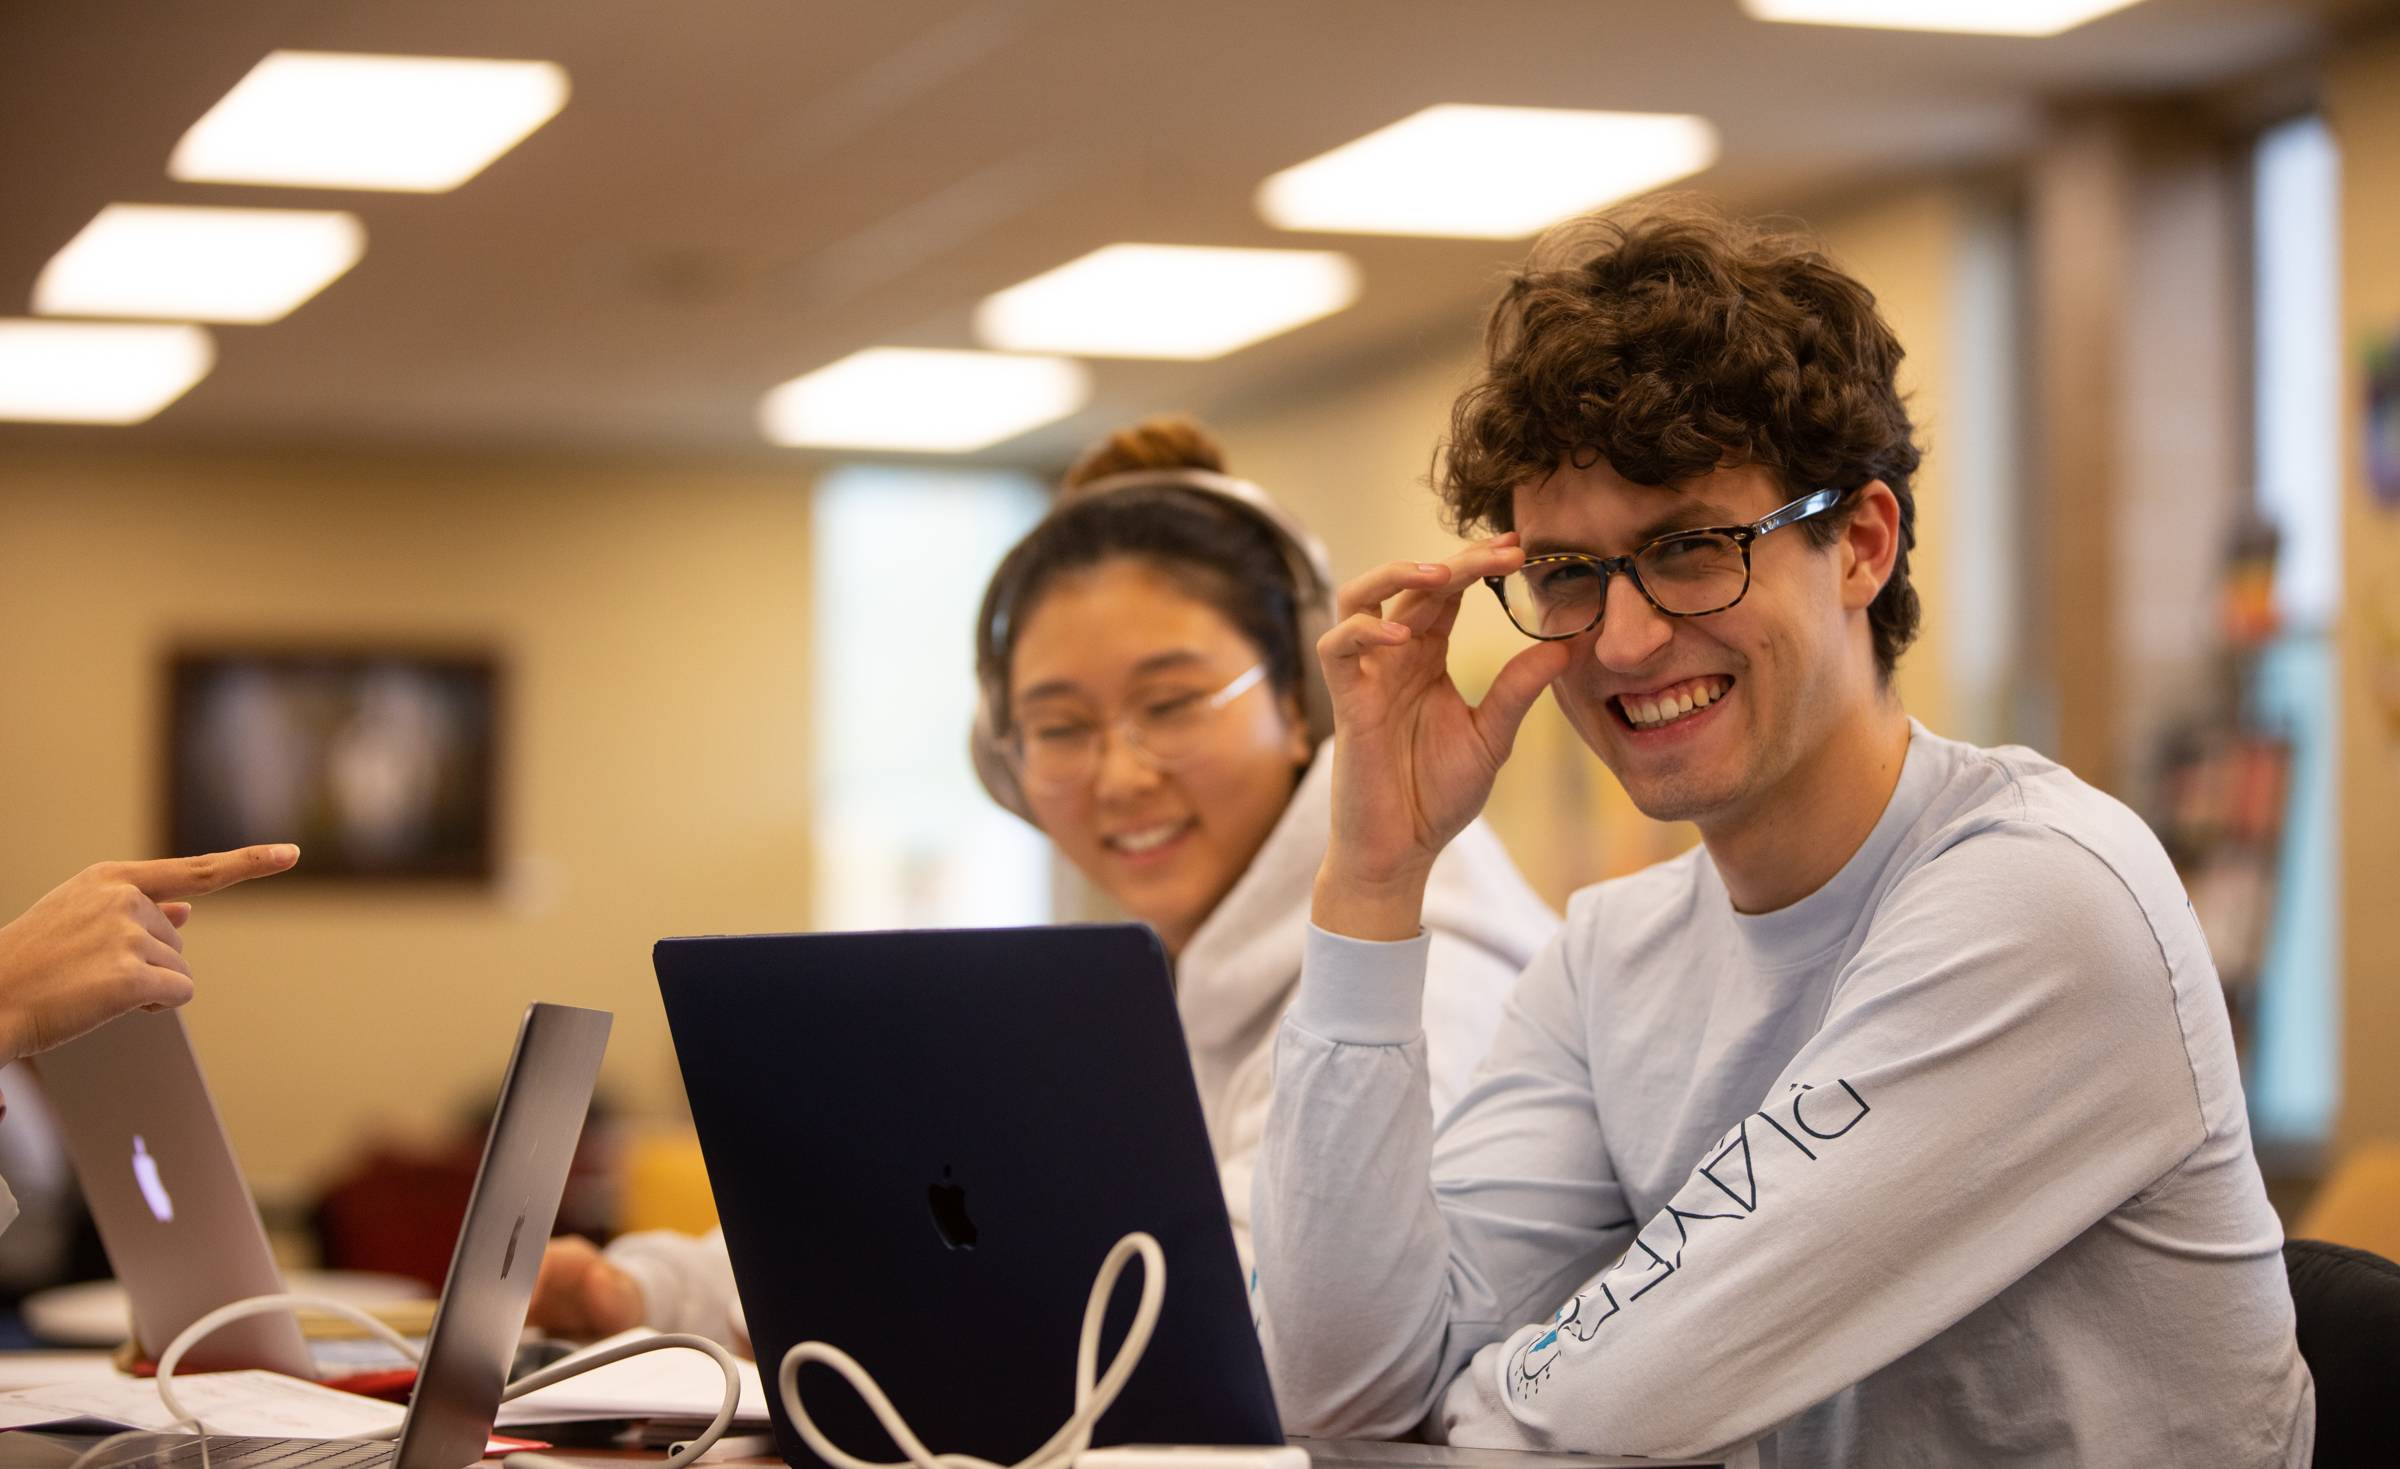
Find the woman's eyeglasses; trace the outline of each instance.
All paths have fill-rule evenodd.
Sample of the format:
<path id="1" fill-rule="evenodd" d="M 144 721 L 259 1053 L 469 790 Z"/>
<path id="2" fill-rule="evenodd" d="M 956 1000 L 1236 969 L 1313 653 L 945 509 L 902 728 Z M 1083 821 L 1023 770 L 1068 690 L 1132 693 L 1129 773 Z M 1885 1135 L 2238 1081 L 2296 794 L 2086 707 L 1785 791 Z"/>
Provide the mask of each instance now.
<path id="1" fill-rule="evenodd" d="M 1006 744 L 1024 781 L 1053 790 L 1081 789 L 1091 783 L 1099 771 L 1104 746 L 1110 730 L 1151 767 L 1167 771 L 1188 763 L 1205 750 L 1211 718 L 1264 680 L 1268 668 L 1262 660 L 1215 690 L 1188 690 L 1140 695 L 1116 719 L 1104 721 L 1077 714 L 1042 712 L 1021 722 Z"/>

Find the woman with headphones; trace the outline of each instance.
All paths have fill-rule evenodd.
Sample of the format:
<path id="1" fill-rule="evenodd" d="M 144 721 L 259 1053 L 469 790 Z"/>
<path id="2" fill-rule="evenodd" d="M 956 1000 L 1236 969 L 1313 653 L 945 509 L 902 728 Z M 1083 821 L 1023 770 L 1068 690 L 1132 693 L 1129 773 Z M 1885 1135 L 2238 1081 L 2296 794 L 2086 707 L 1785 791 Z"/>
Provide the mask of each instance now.
<path id="1" fill-rule="evenodd" d="M 1157 932 L 1175 968 L 1177 1000 L 1240 1254 L 1248 1267 L 1251 1173 L 1271 1094 L 1273 1035 L 1297 988 L 1312 885 L 1330 830 L 1331 717 L 1313 645 L 1330 622 L 1334 582 L 1320 546 L 1253 483 L 1228 476 L 1214 439 L 1187 418 L 1151 418 L 1109 437 L 1070 470 L 1057 506 L 1003 559 L 986 592 L 975 635 L 981 702 L 971 743 L 976 770 L 994 799 L 1041 830 L 1103 895 Z M 1480 821 L 1450 845 L 1433 869 L 1424 922 L 1432 939 L 1424 1013 L 1433 1106 L 1438 1115 L 1460 1096 L 1493 1033 L 1509 986 L 1558 924 Z M 740 1334 L 722 1242 L 650 1233 L 619 1240 L 603 1256 L 578 1239 L 553 1243 L 535 1299 L 534 1323 L 569 1334 L 607 1334 L 637 1323 L 723 1336 Z"/>

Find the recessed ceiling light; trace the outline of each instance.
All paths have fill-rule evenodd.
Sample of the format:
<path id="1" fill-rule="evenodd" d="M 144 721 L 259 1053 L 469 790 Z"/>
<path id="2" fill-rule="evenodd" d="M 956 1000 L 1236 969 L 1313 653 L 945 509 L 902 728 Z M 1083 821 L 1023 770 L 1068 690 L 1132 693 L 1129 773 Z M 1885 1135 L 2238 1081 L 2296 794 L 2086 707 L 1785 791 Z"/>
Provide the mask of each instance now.
<path id="1" fill-rule="evenodd" d="M 1210 360 L 1343 309 L 1356 301 L 1360 277 L 1354 262 L 1338 252 L 1117 243 L 984 299 L 976 315 L 977 335 L 994 348 L 1110 357 Z"/>
<path id="2" fill-rule="evenodd" d="M 46 264 L 36 283 L 32 305 L 40 314 L 129 317 L 257 324 L 278 321 L 348 270 L 362 255 L 366 236 L 358 219 L 345 212 L 111 204 Z"/>
<path id="3" fill-rule="evenodd" d="M 988 447 L 1079 410 L 1091 394 L 1088 370 L 1066 358 L 954 350 L 874 348 L 859 352 L 768 391 L 760 405 L 761 426 L 770 441 L 789 446 L 925 452 L 968 452 Z"/>
<path id="4" fill-rule="evenodd" d="M 170 176 L 184 181 L 442 192 L 462 185 L 556 114 L 568 96 L 567 73 L 551 62 L 278 51 L 269 54 L 185 134 L 169 159 Z"/>
<path id="5" fill-rule="evenodd" d="M 2052 36 L 2131 5 L 2138 0 L 1743 0 L 1745 10 L 1756 19 L 1773 22 L 2019 36 Z"/>
<path id="6" fill-rule="evenodd" d="M 1703 117 L 1442 103 L 1272 176 L 1259 188 L 1258 207 L 1269 223 L 1292 230 L 1500 239 L 1527 237 L 1552 223 L 1700 172 L 1717 158 L 1716 129 Z"/>
<path id="7" fill-rule="evenodd" d="M 188 325 L 79 323 L 16 319 L 0 321 L 0 420 L 132 425 L 151 418 L 205 376 L 214 364 L 214 346 L 206 329 Z"/>

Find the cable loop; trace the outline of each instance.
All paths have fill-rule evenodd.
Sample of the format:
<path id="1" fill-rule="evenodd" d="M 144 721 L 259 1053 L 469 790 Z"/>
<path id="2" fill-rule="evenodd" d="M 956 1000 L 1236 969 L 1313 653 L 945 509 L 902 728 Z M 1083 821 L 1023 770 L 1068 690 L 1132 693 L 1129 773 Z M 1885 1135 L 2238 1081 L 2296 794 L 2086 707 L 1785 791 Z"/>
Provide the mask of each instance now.
<path id="1" fill-rule="evenodd" d="M 346 1318 L 398 1350 L 412 1365 L 422 1362 L 422 1350 L 387 1324 L 348 1303 L 307 1295 L 285 1293 L 247 1298 L 206 1313 L 181 1331 L 160 1356 L 155 1379 L 162 1404 L 179 1425 L 188 1423 L 200 1442 L 202 1469 L 208 1469 L 207 1430 L 195 1416 L 185 1411 L 172 1392 L 174 1369 L 193 1346 L 222 1327 L 240 1319 L 279 1310 L 311 1310 Z M 658 1469 L 683 1469 L 715 1445 L 725 1434 L 739 1408 L 740 1367 L 726 1347 L 707 1338 L 688 1334 L 657 1334 L 542 1368 L 508 1384 L 501 1398 L 503 1402 L 644 1352 L 676 1348 L 698 1351 L 713 1358 L 724 1375 L 724 1390 L 720 1408 L 707 1429 L 662 1461 Z M 81 1454 L 69 1469 L 91 1469 L 92 1457 L 133 1434 L 116 1434 Z M 399 1427 L 359 1435 L 365 1440 L 396 1439 Z"/>
<path id="2" fill-rule="evenodd" d="M 532 1372 L 510 1384 L 503 1395 L 503 1403 L 621 1360 L 652 1351 L 675 1348 L 698 1351 L 713 1358 L 724 1374 L 724 1391 L 719 1409 L 707 1428 L 661 1462 L 657 1469 L 682 1469 L 708 1451 L 724 1436 L 739 1409 L 740 1367 L 730 1352 L 720 1343 L 694 1334 L 664 1333 L 625 1342 L 601 1352 L 571 1358 Z"/>
<path id="3" fill-rule="evenodd" d="M 161 1430 L 135 1429 L 109 1435 L 91 1446 L 69 1464 L 66 1469 L 108 1469 L 108 1466 L 97 1464 L 96 1459 L 112 1447 L 130 1440 L 170 1437 Z M 201 1452 L 199 1469 L 209 1469 L 209 1458 L 205 1430 L 196 1418 L 177 1419 L 178 1426 L 189 1425 L 199 1440 Z M 144 1449 L 135 1459 L 117 1461 L 130 1465 L 151 1451 Z"/>
<path id="4" fill-rule="evenodd" d="M 156 1369 L 156 1384 L 162 1404 L 180 1422 L 196 1422 L 172 1393 L 174 1369 L 193 1346 L 231 1322 L 274 1311 L 308 1309 L 345 1318 L 396 1349 L 412 1364 L 421 1361 L 421 1349 L 387 1324 L 351 1304 L 320 1297 L 290 1293 L 281 1293 L 238 1300 L 204 1314 L 179 1333 L 159 1357 Z M 366 1435 L 375 1438 L 397 1437 L 397 1429 Z"/>
<path id="5" fill-rule="evenodd" d="M 792 1347 L 779 1363 L 777 1391 L 796 1432 L 821 1459 L 839 1469 L 1058 1469 L 1068 1469 L 1089 1446 L 1094 1424 L 1117 1399 L 1150 1341 L 1165 1295 L 1165 1266 L 1162 1248 L 1151 1234 L 1136 1231 L 1119 1240 L 1101 1264 L 1087 1301 L 1077 1348 L 1074 1411 L 1046 1443 L 1013 1465 L 1005 1466 L 967 1454 L 933 1454 L 913 1432 L 866 1370 L 850 1355 L 824 1342 L 803 1342 Z M 830 1367 L 852 1386 L 906 1457 L 888 1464 L 858 1458 L 832 1444 L 801 1405 L 797 1382 L 798 1369 L 812 1361 Z M 1128 1262 L 1138 1255 L 1143 1265 L 1142 1291 L 1133 1321 L 1104 1374 L 1095 1382 L 1094 1371 L 1107 1305 Z"/>

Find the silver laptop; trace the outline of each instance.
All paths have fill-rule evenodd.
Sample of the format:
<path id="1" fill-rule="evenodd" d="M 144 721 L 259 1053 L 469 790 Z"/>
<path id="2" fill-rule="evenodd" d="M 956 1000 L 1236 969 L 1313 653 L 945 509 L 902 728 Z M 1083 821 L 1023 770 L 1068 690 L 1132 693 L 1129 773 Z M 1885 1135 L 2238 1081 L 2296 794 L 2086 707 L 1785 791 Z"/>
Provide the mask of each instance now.
<path id="1" fill-rule="evenodd" d="M 201 1315 L 234 1301 L 285 1290 L 256 1207 L 210 1093 L 179 1012 L 131 1013 L 33 1060 L 116 1278 L 130 1299 L 138 1347 L 152 1360 Z M 311 1358 L 295 1318 L 288 1313 L 236 1321 L 191 1351 L 186 1363 L 194 1370 L 262 1367 L 297 1376 L 313 1376 Z"/>
<path id="2" fill-rule="evenodd" d="M 606 1012 L 535 1003 L 525 1014 L 500 1092 L 497 1110 L 397 1442 L 209 1437 L 209 1469 L 242 1469 L 270 1463 L 278 1469 L 464 1469 L 484 1456 L 596 1080 L 611 1022 Z M 156 1437 L 137 1454 L 111 1460 L 112 1468 L 200 1465 L 198 1438 L 178 1435 Z M 31 1435 L 21 1430 L 5 1440 L 42 1439 L 61 1452 L 90 1447 L 91 1437 Z M 22 1454 L 4 1462 L 35 1462 Z"/>

